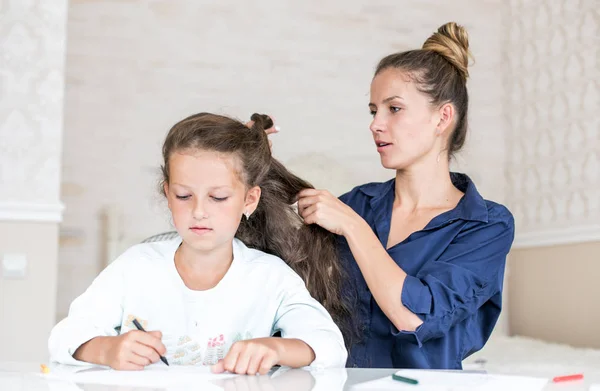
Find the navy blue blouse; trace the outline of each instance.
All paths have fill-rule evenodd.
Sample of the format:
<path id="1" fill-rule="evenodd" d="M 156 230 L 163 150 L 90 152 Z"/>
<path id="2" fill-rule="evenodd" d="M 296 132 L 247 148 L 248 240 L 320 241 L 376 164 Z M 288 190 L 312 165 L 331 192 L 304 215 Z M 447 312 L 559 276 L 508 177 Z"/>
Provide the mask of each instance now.
<path id="1" fill-rule="evenodd" d="M 397 330 L 374 300 L 344 237 L 339 238 L 341 254 L 358 302 L 353 312 L 363 337 L 350 348 L 347 366 L 356 367 L 454 369 L 462 369 L 462 360 L 483 347 L 492 332 L 501 311 L 503 281 L 506 257 L 514 238 L 514 220 L 508 209 L 502 205 L 483 199 L 470 179 L 465 174 L 451 173 L 452 183 L 465 194 L 455 208 L 433 218 L 424 229 L 413 233 L 403 241 L 387 250 L 390 256 L 407 274 L 400 300 L 410 310 L 422 319 L 423 323 L 414 331 Z M 395 190 L 395 178 L 387 182 L 362 185 L 339 198 L 355 210 L 372 228 L 383 246 L 387 247 Z"/>

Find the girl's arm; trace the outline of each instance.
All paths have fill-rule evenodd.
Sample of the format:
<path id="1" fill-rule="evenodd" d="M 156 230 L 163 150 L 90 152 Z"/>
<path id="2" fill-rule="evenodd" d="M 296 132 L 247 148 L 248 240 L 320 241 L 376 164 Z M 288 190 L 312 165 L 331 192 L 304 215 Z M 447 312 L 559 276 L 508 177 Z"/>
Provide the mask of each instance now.
<path id="1" fill-rule="evenodd" d="M 303 355 L 302 364 L 317 367 L 344 367 L 347 359 L 347 352 L 344 344 L 344 340 L 340 330 L 324 307 L 311 296 L 301 278 L 286 265 L 280 281 L 281 290 L 278 297 L 273 299 L 280 302 L 273 327 L 273 333 L 280 331 L 283 340 L 298 340 L 309 346 L 315 356 L 306 364 L 307 355 Z M 301 356 L 296 355 L 299 349 L 290 350 L 289 358 L 284 356 L 286 362 Z M 301 344 L 293 345 L 289 346 L 302 346 Z"/>
<path id="2" fill-rule="evenodd" d="M 116 336 L 118 334 L 115 329 L 122 321 L 123 268 L 117 260 L 109 265 L 105 270 L 101 272 L 84 293 L 75 299 L 70 307 L 68 316 L 59 322 L 52 330 L 48 341 L 50 360 L 65 364 L 82 364 L 82 360 L 78 360 L 73 357 L 80 346 L 96 337 Z"/>
<path id="3" fill-rule="evenodd" d="M 268 294 L 278 306 L 271 334 L 281 331 L 282 337 L 260 338 L 236 342 L 223 360 L 212 368 L 217 373 L 227 371 L 242 374 L 266 373 L 275 365 L 294 367 L 308 366 L 325 368 L 345 366 L 347 355 L 342 334 L 322 305 L 312 298 L 301 278 L 279 259 L 272 259 L 271 271 L 276 270 L 276 275 L 272 276 L 274 281 L 278 281 L 277 288 Z"/>
<path id="4" fill-rule="evenodd" d="M 123 355 L 125 348 L 138 350 L 138 356 L 152 360 L 154 356 L 158 357 L 157 350 L 164 354 L 164 346 L 157 336 L 149 333 L 145 336 L 143 332 L 127 333 L 119 336 L 115 328 L 121 324 L 123 315 L 123 298 L 125 294 L 125 283 L 124 274 L 129 260 L 139 255 L 134 247 L 127 251 L 100 273 L 88 289 L 71 303 L 68 316 L 62 320 L 52 329 L 48 343 L 50 360 L 64 364 L 81 365 L 87 363 L 92 363 L 111 366 L 120 369 L 138 369 L 147 364 L 144 358 L 137 363 L 131 363 L 127 354 Z M 148 348 L 138 346 L 140 341 L 146 341 Z"/>

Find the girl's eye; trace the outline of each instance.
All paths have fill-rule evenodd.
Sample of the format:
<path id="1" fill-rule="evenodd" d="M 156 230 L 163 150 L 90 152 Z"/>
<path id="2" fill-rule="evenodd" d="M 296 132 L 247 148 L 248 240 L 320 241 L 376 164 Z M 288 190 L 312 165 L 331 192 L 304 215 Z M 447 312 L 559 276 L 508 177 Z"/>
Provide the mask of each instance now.
<path id="1" fill-rule="evenodd" d="M 221 202 L 222 202 L 228 199 L 228 197 L 211 197 L 214 201 Z"/>
<path id="2" fill-rule="evenodd" d="M 180 196 L 181 195 L 176 195 L 176 198 L 180 200 L 186 200 L 190 198 L 190 195 Z"/>
<path id="3" fill-rule="evenodd" d="M 392 107 L 394 106 L 390 107 L 390 111 L 394 113 L 395 113 L 401 110 L 401 108 L 397 107 Z"/>
<path id="4" fill-rule="evenodd" d="M 370 110 L 370 114 L 371 116 L 375 116 L 376 115 L 376 111 L 374 110 Z"/>

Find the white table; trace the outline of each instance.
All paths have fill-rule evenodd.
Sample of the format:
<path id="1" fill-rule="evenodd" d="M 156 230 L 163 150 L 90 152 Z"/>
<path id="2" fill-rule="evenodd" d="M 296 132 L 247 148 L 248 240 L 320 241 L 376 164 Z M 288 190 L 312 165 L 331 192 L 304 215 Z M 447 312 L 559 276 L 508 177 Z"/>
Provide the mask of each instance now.
<path id="1" fill-rule="evenodd" d="M 349 369 L 334 369 L 313 373 L 303 370 L 289 370 L 263 376 L 238 376 L 233 378 L 213 381 L 213 383 L 227 391 L 270 391 L 279 390 L 292 391 L 325 390 L 329 391 L 346 390 L 355 385 L 369 381 L 389 376 L 396 370 L 390 369 L 369 369 L 351 368 Z M 66 386 L 59 382 L 37 375 L 40 371 L 40 363 L 0 362 L 0 391 L 73 391 L 77 390 L 90 391 L 158 391 L 162 388 L 150 388 L 87 384 L 81 384 Z M 600 379 L 587 379 L 579 382 L 556 384 L 549 383 L 543 391 L 588 391 L 592 382 L 600 383 Z M 197 389 L 202 389 L 201 385 Z"/>

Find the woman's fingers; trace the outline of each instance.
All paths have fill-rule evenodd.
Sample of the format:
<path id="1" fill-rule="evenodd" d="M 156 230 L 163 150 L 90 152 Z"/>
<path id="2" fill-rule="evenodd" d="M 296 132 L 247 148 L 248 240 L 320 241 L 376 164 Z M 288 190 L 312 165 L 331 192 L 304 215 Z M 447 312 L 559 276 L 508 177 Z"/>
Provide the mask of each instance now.
<path id="1" fill-rule="evenodd" d="M 302 210 L 301 215 L 301 216 L 304 220 L 305 225 L 306 224 L 311 224 L 318 223 L 318 217 L 316 213 L 317 211 L 318 205 L 312 205 Z"/>
<path id="2" fill-rule="evenodd" d="M 274 126 L 268 129 L 265 129 L 266 134 L 268 135 L 278 133 L 280 130 L 279 126 Z"/>
<path id="3" fill-rule="evenodd" d="M 297 196 L 299 199 L 302 198 L 314 196 L 318 195 L 324 192 L 324 191 L 316 189 L 304 189 L 300 191 Z"/>

